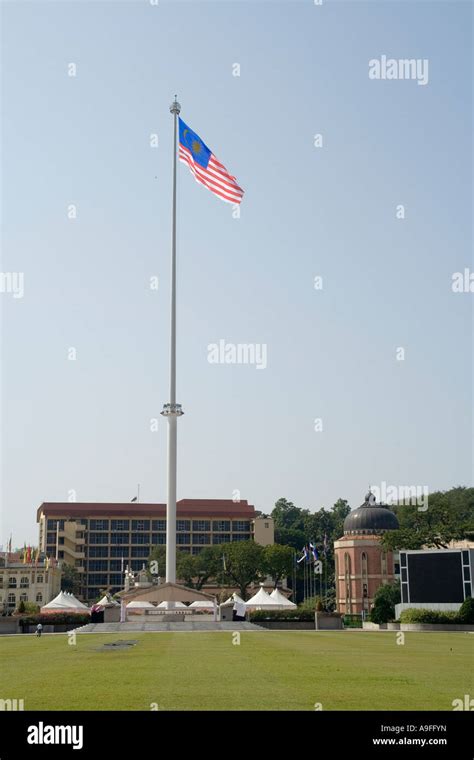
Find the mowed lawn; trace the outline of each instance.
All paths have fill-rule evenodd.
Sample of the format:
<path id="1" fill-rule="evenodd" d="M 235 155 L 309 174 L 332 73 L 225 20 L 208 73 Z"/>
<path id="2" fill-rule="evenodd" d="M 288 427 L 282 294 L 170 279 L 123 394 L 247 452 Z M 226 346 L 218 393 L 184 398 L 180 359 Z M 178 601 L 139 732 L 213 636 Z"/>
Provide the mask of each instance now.
<path id="1" fill-rule="evenodd" d="M 314 710 L 317 702 L 326 710 L 452 710 L 452 700 L 473 693 L 472 669 L 474 652 L 474 635 L 461 633 L 406 633 L 404 646 L 397 644 L 397 633 L 348 632 L 245 632 L 240 633 L 240 645 L 234 644 L 231 632 L 78 634 L 75 645 L 69 645 L 67 635 L 0 637 L 0 698 L 24 699 L 24 710 L 150 710 L 154 704 L 161 710 Z M 138 644 L 127 650 L 104 651 L 104 644 L 119 640 L 136 640 Z"/>

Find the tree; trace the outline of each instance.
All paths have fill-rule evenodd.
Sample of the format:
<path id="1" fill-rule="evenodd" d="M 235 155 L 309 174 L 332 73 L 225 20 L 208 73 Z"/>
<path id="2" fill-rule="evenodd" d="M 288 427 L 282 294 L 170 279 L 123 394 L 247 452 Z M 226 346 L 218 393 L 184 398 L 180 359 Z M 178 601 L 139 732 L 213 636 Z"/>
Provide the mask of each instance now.
<path id="1" fill-rule="evenodd" d="M 275 540 L 278 544 L 292 547 L 295 550 L 299 552 L 305 543 L 306 540 L 305 531 L 291 528 L 283 528 L 275 527 Z"/>
<path id="2" fill-rule="evenodd" d="M 440 491 L 430 494 L 427 501 L 421 508 L 416 504 L 398 504 L 393 507 L 399 521 L 400 529 L 395 531 L 387 531 L 382 538 L 382 542 L 386 550 L 411 549 L 416 549 L 424 547 L 446 548 L 452 540 L 468 539 L 474 537 L 474 488 L 456 487 L 446 491 Z"/>
<path id="3" fill-rule="evenodd" d="M 75 568 L 67 563 L 63 563 L 62 567 L 62 571 L 61 584 L 63 590 L 76 594 L 78 593 L 80 586 L 80 578 L 79 574 Z"/>
<path id="4" fill-rule="evenodd" d="M 276 588 L 280 580 L 284 577 L 290 576 L 293 570 L 294 552 L 292 548 L 288 546 L 282 546 L 278 544 L 264 546 L 263 555 L 263 568 L 265 572 L 273 578 L 274 588 Z"/>
<path id="5" fill-rule="evenodd" d="M 370 614 L 370 621 L 376 623 L 386 623 L 395 619 L 395 605 L 401 602 L 400 585 L 398 582 L 394 584 L 386 584 L 379 587 L 376 592 L 374 598 L 374 605 Z"/>
<path id="6" fill-rule="evenodd" d="M 471 597 L 467 597 L 462 604 L 458 612 L 458 617 L 459 621 L 463 624 L 474 624 L 474 599 Z"/>
<path id="7" fill-rule="evenodd" d="M 212 579 L 218 580 L 223 571 L 223 564 L 221 547 L 218 545 L 204 548 L 199 554 L 194 557 L 195 561 L 197 573 L 195 588 L 199 590 Z"/>
<path id="8" fill-rule="evenodd" d="M 199 590 L 213 578 L 217 578 L 222 569 L 222 554 L 221 547 L 217 546 L 206 547 L 197 555 L 192 555 L 185 551 L 178 551 L 176 558 L 176 574 L 178 579 L 184 583 L 187 587 Z M 158 574 L 164 574 L 166 561 L 166 549 L 164 545 L 154 546 L 149 558 L 149 568 L 152 561 L 158 562 Z"/>
<path id="9" fill-rule="evenodd" d="M 225 560 L 225 575 L 238 587 L 241 597 L 245 600 L 247 596 L 247 588 L 250 584 L 259 580 L 264 574 L 264 562 L 263 547 L 252 540 L 227 543 L 221 546 Z"/>
<path id="10" fill-rule="evenodd" d="M 280 528 L 303 530 L 304 528 L 304 517 L 309 514 L 309 511 L 296 507 L 293 503 L 288 501 L 284 498 L 280 498 L 275 504 L 275 506 L 271 514 L 275 524 L 275 528 L 282 529 Z"/>

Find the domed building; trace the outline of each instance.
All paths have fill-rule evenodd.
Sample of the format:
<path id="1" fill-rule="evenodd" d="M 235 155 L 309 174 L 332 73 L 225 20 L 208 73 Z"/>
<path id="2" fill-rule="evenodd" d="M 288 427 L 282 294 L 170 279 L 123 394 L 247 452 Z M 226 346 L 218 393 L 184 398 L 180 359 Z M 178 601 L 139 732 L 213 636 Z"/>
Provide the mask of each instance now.
<path id="1" fill-rule="evenodd" d="M 373 605 L 375 592 L 381 585 L 395 582 L 393 553 L 384 551 L 380 541 L 382 535 L 388 530 L 395 530 L 399 528 L 398 517 L 385 505 L 376 503 L 375 496 L 369 491 L 363 504 L 349 513 L 344 522 L 343 536 L 334 543 L 337 611 L 346 614 L 362 614 L 365 618 Z"/>

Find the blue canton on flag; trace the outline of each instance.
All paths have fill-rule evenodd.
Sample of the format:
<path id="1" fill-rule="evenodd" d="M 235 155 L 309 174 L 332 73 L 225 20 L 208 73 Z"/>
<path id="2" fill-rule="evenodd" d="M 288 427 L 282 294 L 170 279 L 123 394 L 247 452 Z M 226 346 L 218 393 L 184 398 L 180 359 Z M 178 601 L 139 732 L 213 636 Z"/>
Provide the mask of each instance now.
<path id="1" fill-rule="evenodd" d="M 239 204 L 242 199 L 244 192 L 238 185 L 235 177 L 230 174 L 223 164 L 218 161 L 216 157 L 200 137 L 179 118 L 179 159 L 189 167 L 196 180 L 212 192 L 227 202 Z"/>

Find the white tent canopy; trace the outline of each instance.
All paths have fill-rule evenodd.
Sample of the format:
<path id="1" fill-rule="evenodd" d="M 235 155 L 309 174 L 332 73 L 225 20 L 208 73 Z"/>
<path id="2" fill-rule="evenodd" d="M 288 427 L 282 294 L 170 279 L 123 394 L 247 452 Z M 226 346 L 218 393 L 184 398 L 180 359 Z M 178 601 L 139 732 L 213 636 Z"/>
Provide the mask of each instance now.
<path id="1" fill-rule="evenodd" d="M 281 605 L 276 602 L 261 586 L 258 592 L 245 603 L 246 609 L 265 609 L 280 609 Z"/>
<path id="2" fill-rule="evenodd" d="M 86 605 L 85 605 L 78 600 L 72 593 L 68 592 L 64 592 L 65 598 L 66 596 L 71 606 L 76 607 L 80 609 L 87 609 Z"/>
<path id="3" fill-rule="evenodd" d="M 74 595 L 60 590 L 60 593 L 52 600 L 41 608 L 41 610 L 71 610 L 75 611 L 84 610 L 88 610 L 88 607 L 80 602 Z"/>
<path id="4" fill-rule="evenodd" d="M 212 601 L 198 600 L 193 602 L 189 605 L 190 608 L 199 609 L 208 609 L 212 610 L 214 609 L 214 605 Z"/>
<path id="5" fill-rule="evenodd" d="M 132 601 L 127 604 L 127 609 L 145 609 L 154 608 L 154 606 L 151 602 L 147 601 L 142 601 L 136 600 L 138 601 Z"/>
<path id="6" fill-rule="evenodd" d="M 96 606 L 102 606 L 102 607 L 110 605 L 115 606 L 120 606 L 118 602 L 112 598 L 108 598 L 105 594 L 96 604 Z"/>
<path id="7" fill-rule="evenodd" d="M 269 596 L 274 600 L 274 602 L 278 604 L 283 608 L 288 609 L 296 609 L 297 605 L 284 596 L 276 587 Z"/>
<path id="8" fill-rule="evenodd" d="M 183 608 L 187 608 L 187 605 L 180 601 L 163 601 L 156 606 L 159 608 L 165 608 L 172 609 Z"/>
<path id="9" fill-rule="evenodd" d="M 236 603 L 245 604 L 244 600 L 236 593 L 235 592 L 223 603 L 225 604 Z"/>

